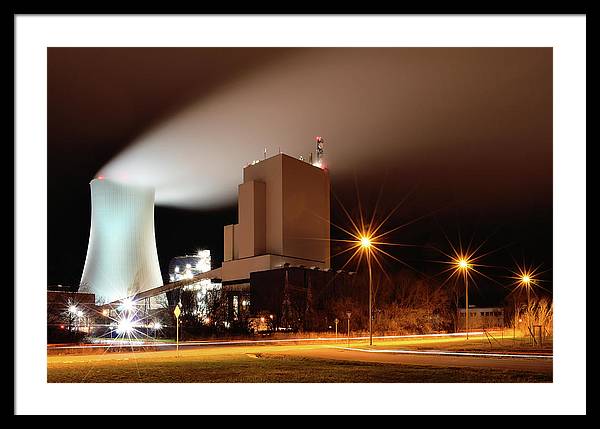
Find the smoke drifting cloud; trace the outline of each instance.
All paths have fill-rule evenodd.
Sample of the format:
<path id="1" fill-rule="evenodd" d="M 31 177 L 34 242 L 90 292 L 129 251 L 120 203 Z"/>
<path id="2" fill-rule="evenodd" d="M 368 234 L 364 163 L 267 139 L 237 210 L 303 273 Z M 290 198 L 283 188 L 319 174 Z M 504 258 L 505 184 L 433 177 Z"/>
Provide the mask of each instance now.
<path id="1" fill-rule="evenodd" d="M 238 75 L 144 133 L 99 171 L 99 175 L 132 183 L 155 186 L 157 205 L 191 208 L 214 208 L 234 203 L 243 165 L 262 158 L 265 147 L 269 156 L 281 151 L 292 156 L 307 155 L 314 150 L 314 136 L 321 135 L 326 139 L 325 154 L 333 182 L 356 172 L 375 174 L 385 170 L 397 171 L 396 180 L 418 181 L 432 188 L 442 188 L 451 193 L 460 188 L 483 198 L 500 198 L 508 195 L 545 193 L 551 185 L 552 113 L 552 49 L 355 49 L 292 49 L 290 54 Z M 522 180 L 527 180 L 527 190 L 523 189 Z"/>

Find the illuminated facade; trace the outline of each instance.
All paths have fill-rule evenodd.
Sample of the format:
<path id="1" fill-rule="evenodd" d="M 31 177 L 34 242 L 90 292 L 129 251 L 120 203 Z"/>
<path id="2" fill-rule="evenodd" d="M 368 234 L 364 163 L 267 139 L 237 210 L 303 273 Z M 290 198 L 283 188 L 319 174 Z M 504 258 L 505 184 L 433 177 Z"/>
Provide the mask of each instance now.
<path id="1" fill-rule="evenodd" d="M 244 182 L 239 186 L 238 207 L 238 223 L 224 227 L 224 261 L 222 267 L 222 277 L 224 282 L 239 280 L 248 280 L 250 272 L 265 270 L 281 267 L 285 264 L 311 266 L 323 269 L 329 268 L 330 208 L 330 184 L 328 171 L 284 154 L 280 154 L 248 166 L 243 169 Z"/>
<path id="2" fill-rule="evenodd" d="M 317 165 L 282 154 L 260 161 L 255 161 L 243 169 L 243 181 L 238 190 L 238 224 L 224 226 L 224 261 L 220 270 L 223 288 L 227 296 L 232 320 L 252 306 L 251 273 L 262 272 L 289 266 L 327 270 L 330 266 L 330 181 L 328 172 L 323 163 L 322 138 L 317 144 Z"/>
<path id="3" fill-rule="evenodd" d="M 79 292 L 94 292 L 98 304 L 111 302 L 163 285 L 155 242 L 154 221 L 154 188 L 126 185 L 112 180 L 97 178 L 90 182 L 92 211 L 89 244 Z"/>
<path id="4" fill-rule="evenodd" d="M 194 255 L 190 255 L 178 256 L 171 259 L 169 266 L 169 279 L 171 283 L 180 280 L 189 279 L 197 275 L 211 270 L 211 259 L 210 250 L 200 250 Z"/>
<path id="5" fill-rule="evenodd" d="M 190 279 L 200 274 L 211 271 L 211 259 L 210 250 L 200 250 L 194 255 L 190 255 L 178 256 L 171 259 L 169 266 L 169 278 L 170 282 L 176 282 L 182 280 Z M 196 295 L 195 300 L 197 304 L 197 308 L 193 314 L 201 317 L 206 315 L 208 310 L 206 304 L 207 293 L 221 288 L 221 283 L 213 281 L 210 279 L 203 279 L 183 287 L 182 289 L 194 291 Z M 180 290 L 176 290 L 166 294 L 172 305 L 175 305 L 180 299 Z"/>

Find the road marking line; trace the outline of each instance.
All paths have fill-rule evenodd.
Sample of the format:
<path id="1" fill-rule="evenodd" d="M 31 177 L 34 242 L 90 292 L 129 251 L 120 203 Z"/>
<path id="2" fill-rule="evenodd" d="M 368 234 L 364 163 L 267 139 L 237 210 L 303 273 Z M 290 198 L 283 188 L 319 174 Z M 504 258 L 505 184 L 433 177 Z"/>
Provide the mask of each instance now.
<path id="1" fill-rule="evenodd" d="M 384 349 L 380 350 L 379 349 L 373 350 L 356 348 L 340 347 L 334 347 L 341 350 L 358 351 L 372 353 L 385 353 L 408 354 L 444 355 L 458 356 L 487 357 L 497 357 L 520 358 L 534 358 L 553 359 L 553 355 L 542 355 L 520 354 L 485 353 L 461 352 L 439 351 L 399 350 L 393 350 L 395 349 L 388 350 Z"/>

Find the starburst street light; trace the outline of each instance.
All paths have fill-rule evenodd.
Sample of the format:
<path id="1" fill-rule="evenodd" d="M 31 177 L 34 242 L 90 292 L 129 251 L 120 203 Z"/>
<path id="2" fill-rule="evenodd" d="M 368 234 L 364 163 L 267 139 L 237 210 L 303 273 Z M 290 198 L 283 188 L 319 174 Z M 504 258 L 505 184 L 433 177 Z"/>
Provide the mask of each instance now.
<path id="1" fill-rule="evenodd" d="M 118 334 L 123 335 L 131 336 L 134 330 L 134 325 L 133 321 L 131 317 L 124 317 L 119 320 L 116 330 Z"/>
<path id="2" fill-rule="evenodd" d="M 371 246 L 371 241 L 369 237 L 367 236 L 362 236 L 360 239 L 360 243 L 363 249 L 369 249 Z"/>
<path id="3" fill-rule="evenodd" d="M 468 292 L 468 271 L 471 267 L 468 257 L 464 256 L 459 256 L 458 260 L 454 261 L 457 270 L 461 273 L 464 280 L 465 286 L 465 319 L 466 339 L 470 338 L 469 337 L 469 315 Z"/>
<path id="4" fill-rule="evenodd" d="M 511 293 L 517 292 L 521 293 L 524 289 L 526 291 L 527 299 L 527 315 L 531 310 L 531 292 L 535 293 L 534 288 L 536 287 L 544 289 L 539 283 L 543 281 L 538 277 L 546 271 L 540 272 L 539 270 L 541 266 L 535 267 L 527 267 L 524 262 L 522 265 L 516 263 L 517 267 L 517 271 L 511 271 L 512 276 L 508 277 L 513 280 L 512 287 L 513 285 L 513 290 Z M 528 327 L 531 332 L 531 317 L 528 315 Z M 515 301 L 515 314 L 516 312 L 516 299 Z"/>
<path id="5" fill-rule="evenodd" d="M 478 254 L 485 241 L 471 251 L 471 244 L 465 250 L 460 240 L 458 246 L 454 246 L 446 235 L 446 238 L 452 250 L 452 254 L 448 254 L 438 249 L 437 250 L 446 256 L 447 261 L 436 261 L 450 266 L 441 273 L 450 273 L 442 285 L 452 279 L 457 279 L 462 278 L 465 286 L 465 319 L 466 339 L 469 339 L 469 306 L 468 302 L 469 294 L 469 284 L 471 280 L 476 285 L 472 274 L 475 273 L 495 282 L 495 281 L 480 271 L 479 268 L 485 266 L 477 262 L 482 258 L 494 252 L 495 250 L 482 254 Z"/>
<path id="6" fill-rule="evenodd" d="M 372 314 L 373 302 L 372 269 L 372 262 L 375 261 L 385 274 L 389 278 L 379 258 L 385 255 L 393 259 L 414 270 L 410 265 L 392 255 L 388 252 L 383 250 L 382 246 L 411 246 L 402 244 L 383 241 L 384 237 L 398 228 L 382 233 L 377 234 L 380 229 L 389 216 L 379 225 L 373 225 L 374 217 L 367 226 L 361 216 L 361 227 L 358 226 L 346 212 L 353 226 L 354 233 L 331 223 L 351 236 L 351 239 L 341 240 L 330 240 L 343 242 L 352 244 L 352 246 L 332 256 L 337 256 L 350 251 L 354 250 L 351 256 L 342 268 L 342 270 L 353 260 L 358 257 L 357 267 L 364 256 L 366 260 L 368 269 L 369 283 L 369 345 L 373 346 L 373 318 Z"/>
<path id="7" fill-rule="evenodd" d="M 369 333 L 370 341 L 369 343 L 372 347 L 372 280 L 371 257 L 371 239 L 369 235 L 364 235 L 364 234 L 360 236 L 360 245 L 362 250 L 366 255 L 367 262 L 369 274 Z"/>
<path id="8" fill-rule="evenodd" d="M 78 305 L 69 298 L 66 304 L 66 309 L 63 313 L 68 320 L 69 331 L 71 332 L 73 328 L 73 324 L 76 323 L 76 326 L 79 326 L 78 319 L 80 319 L 83 314 Z"/>
<path id="9" fill-rule="evenodd" d="M 127 312 L 131 312 L 135 310 L 135 308 L 136 304 L 132 298 L 128 297 L 121 300 L 120 305 L 118 309 L 121 311 Z"/>
<path id="10" fill-rule="evenodd" d="M 527 302 L 529 308 L 530 302 L 530 297 L 531 293 L 535 287 L 541 287 L 539 283 L 542 281 L 538 278 L 541 273 L 539 271 L 539 266 L 535 268 L 527 267 L 523 264 L 524 265 L 517 265 L 517 271 L 510 271 L 513 275 L 509 277 L 513 282 L 514 290 L 519 291 L 525 290 L 527 294 Z"/>
<path id="11" fill-rule="evenodd" d="M 529 314 L 530 308 L 530 302 L 531 280 L 531 275 L 528 273 L 522 273 L 519 281 L 520 285 L 526 289 L 527 293 L 527 311 Z M 531 331 L 531 317 L 528 317 L 529 330 Z"/>
<path id="12" fill-rule="evenodd" d="M 413 247 L 409 244 L 394 243 L 388 242 L 390 234 L 425 217 L 425 215 L 383 232 L 381 230 L 385 224 L 404 202 L 408 196 L 404 197 L 385 217 L 381 222 L 376 222 L 377 210 L 383 188 L 382 188 L 370 219 L 364 219 L 361 202 L 358 195 L 358 207 L 360 215 L 359 220 L 355 220 L 334 193 L 333 195 L 339 203 L 351 226 L 346 228 L 329 221 L 331 225 L 348 235 L 349 239 L 329 239 L 330 242 L 338 242 L 350 244 L 347 248 L 331 256 L 330 259 L 348 252 L 352 252 L 350 257 L 341 268 L 342 272 L 356 257 L 357 261 L 357 270 L 364 256 L 367 263 L 369 275 L 369 326 L 370 340 L 368 344 L 372 345 L 372 308 L 373 302 L 372 279 L 372 264 L 374 260 L 389 280 L 389 276 L 380 260 L 384 255 L 404 265 L 414 271 L 418 271 L 382 248 L 386 246 L 400 246 Z"/>

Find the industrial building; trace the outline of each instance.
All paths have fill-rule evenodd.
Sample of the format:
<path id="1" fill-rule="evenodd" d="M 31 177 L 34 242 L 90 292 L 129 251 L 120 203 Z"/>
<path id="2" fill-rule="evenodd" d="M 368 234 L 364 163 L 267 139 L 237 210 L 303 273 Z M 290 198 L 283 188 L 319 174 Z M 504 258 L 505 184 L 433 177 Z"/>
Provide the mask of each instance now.
<path id="1" fill-rule="evenodd" d="M 192 255 L 187 255 L 177 256 L 171 259 L 168 268 L 169 281 L 172 282 L 184 279 L 190 279 L 202 273 L 210 271 L 212 268 L 210 250 L 204 249 Z"/>
<path id="2" fill-rule="evenodd" d="M 250 293 L 239 302 L 251 304 L 250 311 L 244 314 L 245 306 L 239 309 L 240 317 L 268 317 L 272 330 L 293 330 L 324 331 L 328 330 L 340 314 L 335 312 L 335 304 L 345 297 L 354 286 L 356 279 L 354 273 L 335 271 L 331 269 L 321 270 L 317 268 L 297 267 L 285 265 L 281 268 L 250 273 Z M 232 313 L 231 317 L 235 319 L 237 310 L 233 302 L 231 307 Z"/>
<path id="3" fill-rule="evenodd" d="M 243 183 L 238 186 L 238 223 L 224 227 L 224 260 L 221 270 L 223 283 L 229 285 L 247 286 L 250 272 L 261 271 L 281 267 L 286 263 L 324 269 L 329 268 L 330 208 L 330 184 L 328 171 L 284 154 L 280 154 L 245 167 L 243 171 Z"/>
<path id="4" fill-rule="evenodd" d="M 325 270 L 330 268 L 330 179 L 326 169 L 284 154 L 279 154 L 260 161 L 255 161 L 243 169 L 243 182 L 238 189 L 238 224 L 224 226 L 224 260 L 220 270 L 224 293 L 229 297 L 230 312 L 234 320 L 247 309 L 254 314 L 262 309 L 257 304 L 262 301 L 256 297 L 257 292 L 272 294 L 276 291 L 253 290 L 252 273 L 276 270 L 289 266 Z M 283 283 L 272 284 L 273 289 L 282 288 Z"/>
<path id="5" fill-rule="evenodd" d="M 469 329 L 479 329 L 500 328 L 505 326 L 504 313 L 504 308 L 500 307 L 481 307 L 469 306 Z M 465 308 L 459 308 L 459 315 L 458 320 L 459 324 L 458 329 L 462 330 L 466 329 L 466 313 Z"/>
<path id="6" fill-rule="evenodd" d="M 169 264 L 168 273 L 170 282 L 177 282 L 183 280 L 191 280 L 197 277 L 201 274 L 211 271 L 212 267 L 210 250 L 204 248 L 193 255 L 185 255 L 172 258 Z M 181 290 L 189 290 L 196 293 L 196 300 L 197 306 L 195 315 L 204 316 L 208 310 L 205 305 L 205 298 L 207 293 L 221 288 L 221 282 L 210 278 L 204 278 L 177 289 L 172 290 L 166 293 L 169 305 L 173 306 L 181 301 Z"/>
<path id="7" fill-rule="evenodd" d="M 47 290 L 47 325 L 49 330 L 59 330 L 73 331 L 73 330 L 89 332 L 90 326 L 95 319 L 97 313 L 94 294 L 89 293 L 71 292 L 64 290 Z"/>
<path id="8" fill-rule="evenodd" d="M 98 304 L 115 302 L 127 297 L 144 300 L 147 308 L 153 307 L 148 300 L 171 306 L 181 302 L 181 290 L 191 290 L 198 294 L 198 303 L 210 291 L 219 290 L 228 322 L 245 321 L 267 314 L 273 327 L 288 329 L 315 329 L 327 325 L 327 300 L 339 296 L 352 280 L 348 273 L 334 272 L 330 267 L 330 179 L 323 156 L 323 139 L 318 137 L 316 143 L 316 157 L 296 158 L 280 153 L 272 157 L 254 161 L 243 168 L 243 180 L 238 189 L 238 223 L 224 226 L 224 257 L 221 267 L 212 268 L 210 250 L 201 250 L 197 254 L 179 256 L 172 259 L 168 267 L 169 284 L 163 285 L 159 267 L 154 235 L 154 191 L 150 188 L 134 187 L 100 177 L 91 181 L 92 207 L 92 221 L 89 244 L 80 291 L 94 293 Z M 207 309 L 197 308 L 191 312 L 201 318 Z"/>

